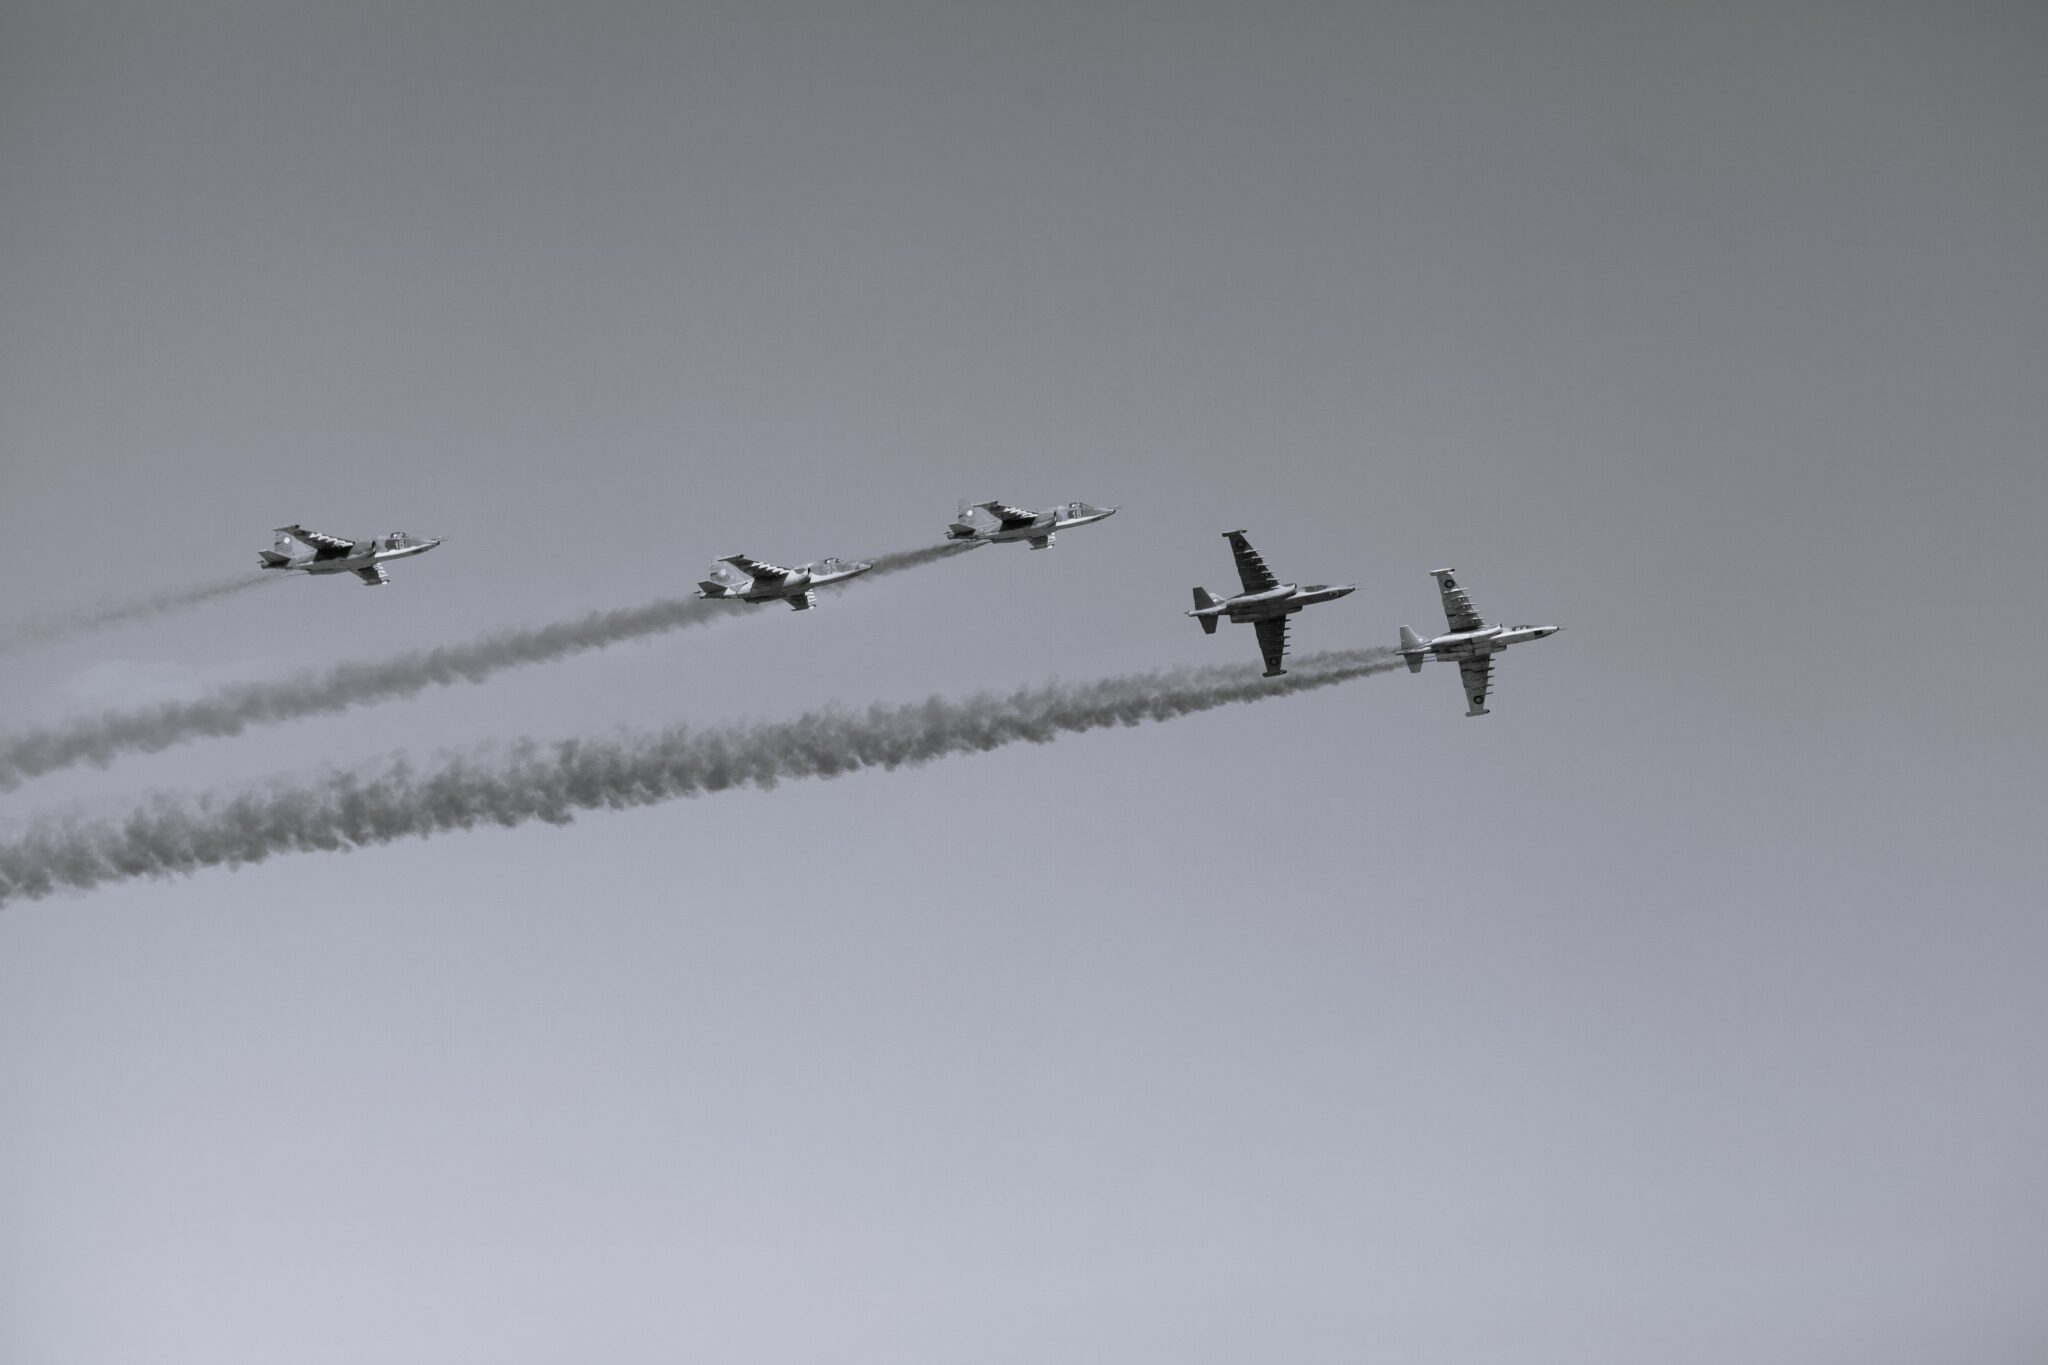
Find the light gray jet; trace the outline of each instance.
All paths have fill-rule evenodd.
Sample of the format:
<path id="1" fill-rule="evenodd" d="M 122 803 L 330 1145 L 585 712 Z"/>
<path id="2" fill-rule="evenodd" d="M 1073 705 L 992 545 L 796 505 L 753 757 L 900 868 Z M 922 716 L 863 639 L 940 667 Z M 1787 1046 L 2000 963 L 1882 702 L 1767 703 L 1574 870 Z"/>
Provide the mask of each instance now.
<path id="1" fill-rule="evenodd" d="M 440 538 L 419 540 L 399 531 L 381 539 L 356 542 L 306 530 L 298 524 L 277 528 L 274 549 L 259 552 L 262 569 L 298 570 L 312 574 L 354 573 L 368 586 L 380 586 L 390 581 L 383 562 L 424 553 L 442 543 Z"/>
<path id="2" fill-rule="evenodd" d="M 816 605 L 815 587 L 855 578 L 874 567 L 873 562 L 849 561 L 832 558 L 790 569 L 736 554 L 717 560 L 710 572 L 711 576 L 699 583 L 698 598 L 731 599 L 755 603 L 785 600 L 794 610 L 803 611 Z"/>
<path id="3" fill-rule="evenodd" d="M 1242 530 L 1223 533 L 1231 544 L 1244 591 L 1221 601 L 1200 586 L 1193 588 L 1195 608 L 1185 614 L 1198 619 L 1204 631 L 1213 635 L 1221 618 L 1254 624 L 1265 665 L 1264 677 L 1283 675 L 1282 660 L 1287 648 L 1288 617 L 1310 605 L 1340 598 L 1354 591 L 1355 585 L 1297 585 L 1279 583 Z"/>
<path id="4" fill-rule="evenodd" d="M 1425 660 L 1457 661 L 1468 706 L 1467 717 L 1489 714 L 1486 706 L 1493 656 L 1511 645 L 1547 637 L 1563 629 L 1556 625 L 1497 625 L 1486 622 L 1475 611 L 1465 590 L 1458 584 L 1453 568 L 1431 571 L 1438 582 L 1450 632 L 1425 641 L 1405 624 L 1400 627 L 1400 651 L 1411 672 L 1419 673 Z"/>
<path id="5" fill-rule="evenodd" d="M 993 543 L 1025 541 L 1035 550 L 1052 547 L 1057 531 L 1105 519 L 1118 511 L 1116 507 L 1100 508 L 1079 501 L 1034 512 L 1026 511 L 992 501 L 974 504 L 962 502 L 956 519 L 948 528 L 948 540 Z"/>

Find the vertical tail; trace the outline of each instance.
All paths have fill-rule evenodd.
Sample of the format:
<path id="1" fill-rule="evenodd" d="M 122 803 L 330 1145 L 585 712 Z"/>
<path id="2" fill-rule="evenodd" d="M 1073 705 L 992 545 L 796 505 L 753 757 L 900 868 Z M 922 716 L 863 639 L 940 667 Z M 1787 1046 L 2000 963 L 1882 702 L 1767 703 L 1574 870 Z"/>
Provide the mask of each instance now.
<path id="1" fill-rule="evenodd" d="M 1400 627 L 1400 652 L 1406 661 L 1411 673 L 1419 673 L 1427 656 L 1428 644 L 1408 626 L 1404 624 Z"/>
<path id="2" fill-rule="evenodd" d="M 1218 605 L 1218 601 L 1204 587 L 1196 586 L 1193 590 L 1193 597 L 1197 610 L 1188 614 L 1196 616 L 1205 633 L 1213 635 L 1216 631 L 1219 618 L 1213 614 L 1203 614 Z"/>

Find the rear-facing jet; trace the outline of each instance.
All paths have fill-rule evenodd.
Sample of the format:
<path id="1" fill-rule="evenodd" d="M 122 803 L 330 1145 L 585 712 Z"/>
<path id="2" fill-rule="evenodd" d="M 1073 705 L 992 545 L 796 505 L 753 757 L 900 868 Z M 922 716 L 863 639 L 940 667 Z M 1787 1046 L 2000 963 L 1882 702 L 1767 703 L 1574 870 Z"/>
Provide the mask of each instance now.
<path id="1" fill-rule="evenodd" d="M 994 501 L 974 504 L 962 502 L 956 520 L 948 526 L 948 540 L 993 543 L 1025 541 L 1035 550 L 1052 546 L 1058 531 L 1099 521 L 1115 513 L 1117 508 L 1099 508 L 1083 502 L 1074 502 L 1036 512 L 1022 510 Z"/>
<path id="2" fill-rule="evenodd" d="M 1486 622 L 1475 611 L 1465 590 L 1458 583 L 1453 568 L 1431 571 L 1438 582 L 1450 632 L 1431 639 L 1422 638 L 1404 624 L 1400 628 L 1400 651 L 1411 672 L 1420 672 L 1423 663 L 1430 658 L 1457 662 L 1468 705 L 1467 717 L 1486 714 L 1493 656 L 1511 645 L 1550 636 L 1563 628 L 1556 625 L 1497 625 Z"/>
<path id="3" fill-rule="evenodd" d="M 274 549 L 259 552 L 262 569 L 300 570 L 311 574 L 354 573 L 368 586 L 381 586 L 390 580 L 382 562 L 424 553 L 442 543 L 440 538 L 417 540 L 401 532 L 359 543 L 307 530 L 295 524 L 277 529 Z"/>
<path id="4" fill-rule="evenodd" d="M 1243 589 L 1241 593 L 1219 601 L 1201 586 L 1193 589 L 1195 608 L 1185 614 L 1197 618 L 1205 632 L 1213 635 L 1221 618 L 1254 624 L 1265 665 L 1264 677 L 1278 676 L 1286 672 L 1281 663 L 1287 648 L 1288 617 L 1313 604 L 1333 600 L 1353 592 L 1355 585 L 1298 585 L 1280 583 L 1248 540 L 1243 530 L 1224 533 L 1231 544 Z"/>
<path id="5" fill-rule="evenodd" d="M 793 610 L 804 611 L 816 605 L 815 587 L 851 579 L 873 568 L 873 563 L 832 558 L 790 569 L 736 554 L 723 557 L 715 563 L 708 578 L 699 583 L 698 598 L 731 599 L 757 603 L 779 600 L 787 601 Z"/>

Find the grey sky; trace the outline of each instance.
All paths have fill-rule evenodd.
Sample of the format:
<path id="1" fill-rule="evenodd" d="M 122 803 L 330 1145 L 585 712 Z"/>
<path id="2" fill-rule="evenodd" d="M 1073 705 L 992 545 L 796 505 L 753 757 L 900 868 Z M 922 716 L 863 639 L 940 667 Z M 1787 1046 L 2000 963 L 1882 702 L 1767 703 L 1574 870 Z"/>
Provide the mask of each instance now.
<path id="1" fill-rule="evenodd" d="M 0 798 L 0 835 L 31 819 L 495 739 L 637 730 L 1254 657 L 1250 631 L 1184 620 L 1190 585 L 1231 581 L 1221 530 L 1244 525 L 1283 577 L 1361 586 L 1298 620 L 1297 650 L 1377 645 L 1440 619 L 1428 569 L 1455 564 L 1484 613 L 1571 627 L 1504 660 L 1491 717 L 1468 721 L 1449 669 L 932 765 L 59 897 L 0 912 L 0 1358 L 41 1362 L 852 1361 L 2033 1361 L 2048 1350 L 2048 1007 L 2040 990 L 2043 512 L 2048 509 L 2048 20 L 2035 5 L 756 5 L 14 5 L 0 19 L 0 614 L 12 622 L 250 568 L 274 525 L 449 536 L 378 589 L 302 580 L 0 660 L 7 731 L 670 597 L 733 550 L 786 562 L 936 541 L 960 496 L 1123 505 L 1046 553 L 992 548 L 741 628 L 646 639 L 404 702 L 41 777 Z"/>

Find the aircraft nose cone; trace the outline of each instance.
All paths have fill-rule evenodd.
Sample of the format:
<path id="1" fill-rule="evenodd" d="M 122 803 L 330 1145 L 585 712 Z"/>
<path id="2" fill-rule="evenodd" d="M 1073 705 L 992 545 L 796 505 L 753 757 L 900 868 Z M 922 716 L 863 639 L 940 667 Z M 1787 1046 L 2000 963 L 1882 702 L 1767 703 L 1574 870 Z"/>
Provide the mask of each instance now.
<path id="1" fill-rule="evenodd" d="M 1335 595 L 1339 596 L 1348 595 L 1356 590 L 1356 585 L 1336 585 L 1335 590 Z"/>

